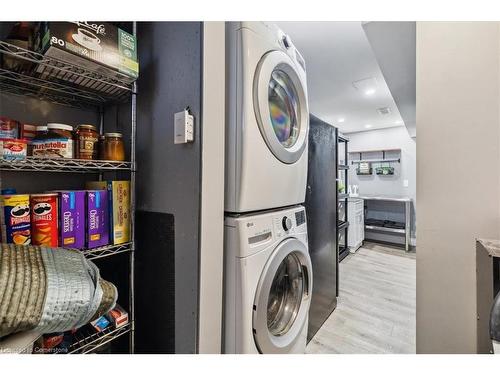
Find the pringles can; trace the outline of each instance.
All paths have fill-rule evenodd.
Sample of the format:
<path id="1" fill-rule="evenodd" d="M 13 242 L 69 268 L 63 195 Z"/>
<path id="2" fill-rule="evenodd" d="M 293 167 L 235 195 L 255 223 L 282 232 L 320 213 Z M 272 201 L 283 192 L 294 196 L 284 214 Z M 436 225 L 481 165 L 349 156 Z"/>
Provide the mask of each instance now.
<path id="1" fill-rule="evenodd" d="M 30 207 L 30 196 L 26 194 L 9 194 L 0 196 L 0 207 L 1 211 L 0 218 L 0 222 L 2 237 L 2 241 L 6 243 L 11 243 L 19 245 L 27 245 L 31 243 Z"/>
<path id="2" fill-rule="evenodd" d="M 31 207 L 32 235 L 32 244 L 37 245 L 51 247 L 59 247 L 58 234 L 58 193 L 48 193 L 46 194 L 32 194 L 30 199 Z"/>

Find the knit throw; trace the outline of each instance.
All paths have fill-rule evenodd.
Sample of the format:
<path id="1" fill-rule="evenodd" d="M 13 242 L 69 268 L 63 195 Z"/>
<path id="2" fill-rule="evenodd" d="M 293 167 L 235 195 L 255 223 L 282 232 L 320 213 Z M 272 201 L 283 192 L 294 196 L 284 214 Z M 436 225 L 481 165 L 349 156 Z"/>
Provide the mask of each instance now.
<path id="1" fill-rule="evenodd" d="M 100 278 L 99 270 L 94 263 L 86 259 L 80 251 L 57 248 L 50 248 L 30 245 L 26 246 L 7 244 L 0 244 L 0 338 L 13 333 L 28 330 L 35 330 L 41 333 L 61 332 L 80 327 L 106 313 L 116 306 L 117 290 L 114 285 Z"/>

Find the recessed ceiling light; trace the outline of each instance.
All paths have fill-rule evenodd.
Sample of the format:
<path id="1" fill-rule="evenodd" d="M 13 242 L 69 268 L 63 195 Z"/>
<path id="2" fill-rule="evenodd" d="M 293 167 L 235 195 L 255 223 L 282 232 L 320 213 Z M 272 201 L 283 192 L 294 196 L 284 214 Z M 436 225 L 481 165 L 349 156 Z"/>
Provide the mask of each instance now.
<path id="1" fill-rule="evenodd" d="M 402 120 L 398 120 L 394 123 L 399 125 L 404 123 L 403 122 Z"/>
<path id="2" fill-rule="evenodd" d="M 372 77 L 371 77 L 359 80 L 352 83 L 354 88 L 362 92 L 366 95 L 368 96 L 373 95 L 376 91 L 378 84 L 376 78 Z"/>
<path id="3" fill-rule="evenodd" d="M 370 128 L 373 126 L 371 124 L 367 124 L 366 123 L 365 128 Z"/>
<path id="4" fill-rule="evenodd" d="M 345 119 L 344 118 L 340 118 L 339 117 L 338 122 L 341 123 L 345 122 Z"/>

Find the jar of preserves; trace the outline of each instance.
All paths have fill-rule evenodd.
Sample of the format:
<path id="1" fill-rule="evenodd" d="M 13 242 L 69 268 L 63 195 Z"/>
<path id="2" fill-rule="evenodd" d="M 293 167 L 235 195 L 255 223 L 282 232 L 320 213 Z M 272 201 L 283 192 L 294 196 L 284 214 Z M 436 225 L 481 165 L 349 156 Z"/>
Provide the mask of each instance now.
<path id="1" fill-rule="evenodd" d="M 104 133 L 103 152 L 103 160 L 121 161 L 125 161 L 125 149 L 123 139 L 121 133 Z"/>
<path id="2" fill-rule="evenodd" d="M 47 133 L 39 136 L 36 136 L 32 143 L 33 144 L 33 148 L 32 152 L 34 156 L 50 158 L 73 158 L 73 141 L 72 126 L 63 124 L 53 123 L 49 123 L 47 126 Z"/>
<path id="3" fill-rule="evenodd" d="M 95 126 L 91 125 L 82 124 L 77 127 L 76 132 L 76 141 L 75 158 L 81 159 L 94 160 L 98 158 L 98 145 L 99 135 L 97 131 Z"/>

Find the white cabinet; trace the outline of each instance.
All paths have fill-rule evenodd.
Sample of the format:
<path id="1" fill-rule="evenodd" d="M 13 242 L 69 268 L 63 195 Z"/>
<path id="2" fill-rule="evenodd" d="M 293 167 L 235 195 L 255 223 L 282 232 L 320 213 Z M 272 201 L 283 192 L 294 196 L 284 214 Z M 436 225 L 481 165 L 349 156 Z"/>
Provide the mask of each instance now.
<path id="1" fill-rule="evenodd" d="M 364 203 L 363 199 L 355 198 L 348 198 L 348 220 L 349 224 L 348 231 L 348 245 L 350 252 L 355 252 L 362 244 L 364 240 Z"/>

